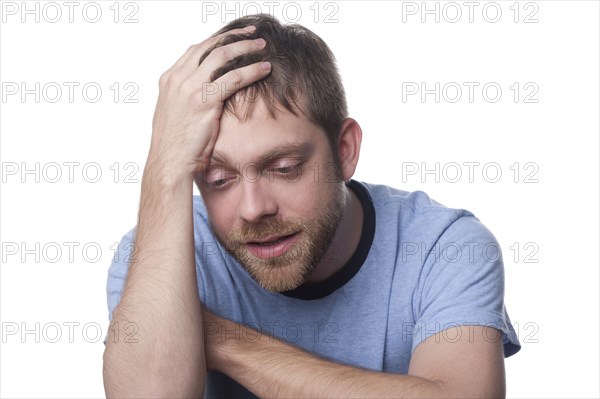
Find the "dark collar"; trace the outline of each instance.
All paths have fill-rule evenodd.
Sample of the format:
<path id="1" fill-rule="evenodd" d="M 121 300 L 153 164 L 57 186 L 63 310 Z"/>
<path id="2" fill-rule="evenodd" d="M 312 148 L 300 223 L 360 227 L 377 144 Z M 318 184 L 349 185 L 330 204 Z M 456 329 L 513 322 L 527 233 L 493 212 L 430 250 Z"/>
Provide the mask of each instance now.
<path id="1" fill-rule="evenodd" d="M 368 190 L 363 184 L 354 180 L 351 180 L 345 184 L 356 194 L 360 201 L 363 209 L 363 223 L 361 236 L 357 248 L 347 263 L 339 270 L 325 280 L 314 284 L 306 285 L 302 285 L 295 289 L 289 291 L 281 292 L 281 294 L 290 297 L 307 300 L 320 299 L 332 293 L 344 285 L 356 275 L 365 261 L 373 241 L 375 230 L 375 211 L 372 199 Z"/>

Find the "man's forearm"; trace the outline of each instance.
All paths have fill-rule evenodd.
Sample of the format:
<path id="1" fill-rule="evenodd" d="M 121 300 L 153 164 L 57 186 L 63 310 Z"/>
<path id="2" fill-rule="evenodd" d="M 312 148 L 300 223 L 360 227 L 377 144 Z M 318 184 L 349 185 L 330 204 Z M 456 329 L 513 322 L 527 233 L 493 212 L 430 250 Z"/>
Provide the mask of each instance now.
<path id="1" fill-rule="evenodd" d="M 210 366 L 226 374 L 260 397 L 311 398 L 371 397 L 376 398 L 424 398 L 447 397 L 452 395 L 445 391 L 441 382 L 413 376 L 379 372 L 343 365 L 317 357 L 302 350 L 266 335 L 257 332 L 250 341 L 240 337 L 230 338 L 223 342 L 220 333 L 211 338 L 207 332 L 207 341 L 212 347 L 208 349 Z M 221 323 L 222 330 L 212 327 L 207 331 L 232 331 L 234 323 L 211 315 L 208 323 Z"/>
<path id="2" fill-rule="evenodd" d="M 201 306 L 198 293 L 195 265 L 192 210 L 192 178 L 176 180 L 164 170 L 159 171 L 147 166 L 144 173 L 138 226 L 135 241 L 134 251 L 121 301 L 113 315 L 113 327 L 108 338 L 104 361 L 104 377 L 107 396 L 126 397 L 182 397 L 202 395 L 205 369 Z M 138 330 L 134 342 L 124 342 L 126 323 L 132 323 Z"/>

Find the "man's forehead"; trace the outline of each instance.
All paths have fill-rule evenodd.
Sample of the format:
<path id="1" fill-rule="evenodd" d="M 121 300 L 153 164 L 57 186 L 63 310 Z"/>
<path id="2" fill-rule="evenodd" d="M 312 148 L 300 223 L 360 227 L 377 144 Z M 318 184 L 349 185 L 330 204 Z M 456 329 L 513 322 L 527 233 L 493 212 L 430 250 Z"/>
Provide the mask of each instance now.
<path id="1" fill-rule="evenodd" d="M 302 114 L 296 115 L 285 109 L 275 111 L 274 116 L 270 115 L 265 105 L 259 101 L 249 117 L 244 119 L 226 112 L 221 119 L 221 124 L 219 134 L 215 143 L 212 159 L 215 163 L 231 164 L 253 162 L 267 158 L 303 153 L 315 147 L 320 140 L 319 135 L 325 136 L 320 127 L 310 121 Z"/>

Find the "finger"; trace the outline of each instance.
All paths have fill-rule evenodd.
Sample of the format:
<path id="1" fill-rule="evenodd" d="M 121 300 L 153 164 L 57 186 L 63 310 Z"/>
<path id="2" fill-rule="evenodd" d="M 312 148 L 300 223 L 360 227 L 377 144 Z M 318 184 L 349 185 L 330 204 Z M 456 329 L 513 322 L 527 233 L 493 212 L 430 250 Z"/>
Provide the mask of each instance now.
<path id="1" fill-rule="evenodd" d="M 258 62 L 244 67 L 238 68 L 228 72 L 211 83 L 207 83 L 212 87 L 206 88 L 212 92 L 211 98 L 212 97 L 220 101 L 224 101 L 236 92 L 241 89 L 267 76 L 271 71 L 271 62 Z"/>
<path id="2" fill-rule="evenodd" d="M 234 29 L 209 38 L 200 43 L 190 46 L 187 50 L 172 67 L 171 69 L 178 69 L 183 67 L 190 74 L 198 68 L 198 62 L 204 53 L 214 46 L 224 37 L 231 35 L 240 35 L 249 34 L 255 30 L 255 27 L 251 26 L 244 28 Z"/>
<path id="3" fill-rule="evenodd" d="M 266 44 L 265 40 L 261 38 L 250 40 L 242 40 L 215 48 L 204 60 L 196 73 L 203 82 L 207 82 L 211 81 L 211 76 L 215 70 L 224 66 L 228 62 L 241 55 L 262 51 Z M 193 80 L 197 80 L 199 78 L 194 77 Z"/>

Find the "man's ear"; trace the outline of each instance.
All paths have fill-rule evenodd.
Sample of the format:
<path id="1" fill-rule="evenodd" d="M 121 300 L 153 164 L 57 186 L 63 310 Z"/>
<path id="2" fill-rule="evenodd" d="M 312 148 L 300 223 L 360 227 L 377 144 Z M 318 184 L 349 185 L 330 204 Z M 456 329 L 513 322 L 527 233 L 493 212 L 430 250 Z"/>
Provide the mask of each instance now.
<path id="1" fill-rule="evenodd" d="M 358 122 L 351 118 L 346 118 L 343 122 L 340 131 L 340 135 L 338 141 L 338 151 L 341 170 L 343 179 L 347 182 L 354 174 L 359 158 L 362 137 L 362 131 Z"/>

